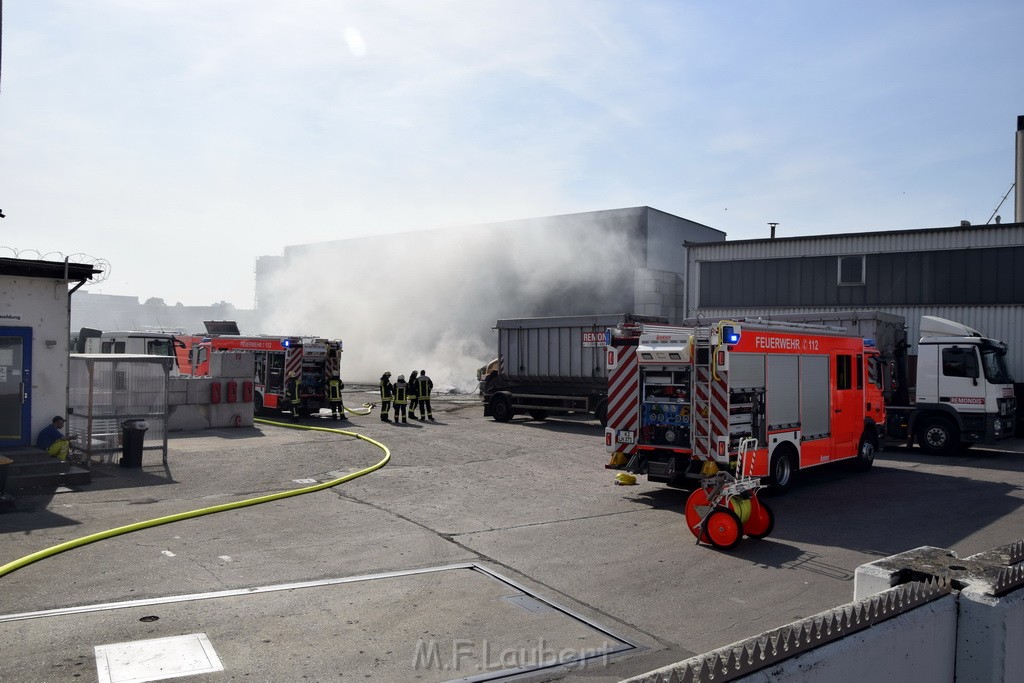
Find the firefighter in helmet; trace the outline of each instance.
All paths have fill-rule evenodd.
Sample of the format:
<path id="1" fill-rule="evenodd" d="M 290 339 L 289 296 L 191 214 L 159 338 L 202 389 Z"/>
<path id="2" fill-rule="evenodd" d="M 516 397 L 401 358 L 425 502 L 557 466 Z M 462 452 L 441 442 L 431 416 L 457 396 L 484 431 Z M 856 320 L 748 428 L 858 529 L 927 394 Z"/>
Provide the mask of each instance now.
<path id="1" fill-rule="evenodd" d="M 286 397 L 290 408 L 293 421 L 298 419 L 301 402 L 300 383 L 297 372 L 293 370 L 288 373 L 286 385 Z"/>
<path id="2" fill-rule="evenodd" d="M 408 392 L 409 396 L 408 413 L 409 417 L 415 417 L 416 409 L 418 401 L 418 388 L 417 379 L 418 371 L 413 370 L 411 373 L 408 380 Z"/>
<path id="3" fill-rule="evenodd" d="M 333 419 L 345 419 L 345 409 L 343 405 L 342 391 L 345 387 L 344 383 L 340 378 L 339 373 L 335 372 L 328 381 L 327 391 L 329 404 L 332 412 Z"/>
<path id="4" fill-rule="evenodd" d="M 390 381 L 391 372 L 385 370 L 380 379 L 381 412 L 380 417 L 381 421 L 390 421 L 390 416 L 389 414 L 394 393 L 394 386 Z"/>
<path id="5" fill-rule="evenodd" d="M 404 375 L 400 374 L 394 385 L 394 400 L 395 422 L 398 423 L 400 418 L 402 423 L 407 423 L 407 418 L 406 411 L 408 400 L 408 384 L 406 383 Z"/>
<path id="6" fill-rule="evenodd" d="M 431 402 L 430 397 L 433 386 L 433 382 L 427 375 L 425 370 L 421 370 L 417 379 L 418 388 L 417 393 L 419 398 L 420 420 L 424 420 L 424 416 L 431 421 L 434 421 L 432 414 Z"/>

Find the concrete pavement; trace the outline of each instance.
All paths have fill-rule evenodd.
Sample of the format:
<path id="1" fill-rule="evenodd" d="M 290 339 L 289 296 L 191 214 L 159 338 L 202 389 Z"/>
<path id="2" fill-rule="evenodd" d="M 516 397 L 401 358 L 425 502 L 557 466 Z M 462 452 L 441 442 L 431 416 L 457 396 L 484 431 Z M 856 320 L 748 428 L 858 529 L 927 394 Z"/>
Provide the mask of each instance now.
<path id="1" fill-rule="evenodd" d="M 617 681 L 850 600 L 855 566 L 923 544 L 952 548 L 964 555 L 1017 539 L 1024 520 L 1024 449 L 1018 441 L 996 451 L 977 449 L 942 459 L 898 449 L 881 453 L 873 471 L 862 475 L 838 469 L 810 473 L 792 494 L 770 500 L 777 517 L 776 531 L 765 541 L 745 540 L 730 554 L 695 545 L 680 516 L 685 493 L 642 481 L 635 487 L 614 487 L 598 424 L 574 418 L 498 423 L 482 417 L 482 406 L 470 396 L 435 400 L 436 423 L 384 424 L 375 413 L 340 423 L 313 419 L 304 424 L 352 429 L 387 444 L 393 456 L 385 468 L 335 488 L 117 536 L 31 564 L 0 578 L 4 593 L 0 615 L 0 680 L 151 680 L 138 667 L 191 665 L 197 680 L 478 680 L 527 672 L 544 679 Z M 381 460 L 382 451 L 352 436 L 262 426 L 172 435 L 168 468 L 152 456 L 139 470 L 97 465 L 93 484 L 79 491 L 18 499 L 18 511 L 0 516 L 0 564 L 78 537 L 135 522 L 335 479 Z M 373 396 L 353 391 L 345 404 L 356 405 Z"/>

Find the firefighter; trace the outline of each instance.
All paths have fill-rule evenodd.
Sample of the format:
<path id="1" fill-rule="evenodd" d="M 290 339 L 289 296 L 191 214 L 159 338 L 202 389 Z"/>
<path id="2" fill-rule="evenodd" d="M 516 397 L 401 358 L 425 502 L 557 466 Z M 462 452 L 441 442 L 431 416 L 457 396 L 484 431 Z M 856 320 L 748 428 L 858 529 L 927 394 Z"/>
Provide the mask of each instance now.
<path id="1" fill-rule="evenodd" d="M 345 386 L 340 377 L 339 373 L 335 372 L 328 382 L 328 397 L 333 419 L 345 419 L 345 409 L 343 405 L 342 391 Z"/>
<path id="2" fill-rule="evenodd" d="M 432 380 L 427 375 L 425 370 L 421 370 L 417 379 L 418 388 L 417 393 L 419 399 L 418 403 L 420 411 L 420 421 L 424 420 L 424 415 L 431 421 L 435 420 L 432 415 L 431 401 L 430 396 L 433 386 Z"/>
<path id="3" fill-rule="evenodd" d="M 385 371 L 380 379 L 381 412 L 380 417 L 381 421 L 390 421 L 389 413 L 394 392 L 394 386 L 390 381 L 391 372 Z"/>
<path id="4" fill-rule="evenodd" d="M 301 402 L 300 385 L 299 379 L 296 371 L 289 371 L 286 385 L 286 397 L 290 405 L 292 420 L 294 421 L 298 419 L 300 406 Z"/>
<path id="5" fill-rule="evenodd" d="M 415 417 L 416 409 L 418 401 L 418 387 L 417 378 L 418 372 L 415 370 L 411 372 L 408 382 L 409 401 L 408 414 L 411 417 Z"/>
<path id="6" fill-rule="evenodd" d="M 407 423 L 406 409 L 408 401 L 408 385 L 405 380 L 404 375 L 400 374 L 394 385 L 394 400 L 395 422 L 398 423 L 400 417 L 402 423 Z"/>

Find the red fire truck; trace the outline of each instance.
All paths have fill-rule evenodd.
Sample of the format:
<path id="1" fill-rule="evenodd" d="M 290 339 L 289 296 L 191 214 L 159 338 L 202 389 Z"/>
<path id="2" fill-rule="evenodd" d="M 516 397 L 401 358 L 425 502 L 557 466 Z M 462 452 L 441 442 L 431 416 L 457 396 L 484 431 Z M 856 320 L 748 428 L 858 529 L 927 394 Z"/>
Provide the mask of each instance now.
<path id="1" fill-rule="evenodd" d="M 335 372 L 340 372 L 340 363 L 343 346 L 341 341 L 310 337 L 292 337 L 228 335 L 213 335 L 199 338 L 192 345 L 192 365 L 196 376 L 208 376 L 210 354 L 225 351 L 253 351 L 255 355 L 255 369 L 253 387 L 253 401 L 256 414 L 291 408 L 285 402 L 285 383 L 290 372 L 297 372 L 300 379 L 301 415 L 309 415 L 329 406 L 326 396 L 327 382 Z"/>
<path id="2" fill-rule="evenodd" d="M 872 342 L 828 326 L 748 321 L 718 321 L 706 326 L 677 327 L 624 323 L 613 330 L 606 349 L 609 372 L 606 447 L 613 455 L 609 467 L 624 467 L 630 471 L 647 474 L 649 480 L 679 486 L 710 471 L 734 469 L 741 440 L 755 438 L 756 446 L 745 460 L 743 475 L 760 477 L 779 492 L 790 488 L 798 470 L 844 460 L 868 470 L 881 441 L 885 418 L 879 355 Z"/>

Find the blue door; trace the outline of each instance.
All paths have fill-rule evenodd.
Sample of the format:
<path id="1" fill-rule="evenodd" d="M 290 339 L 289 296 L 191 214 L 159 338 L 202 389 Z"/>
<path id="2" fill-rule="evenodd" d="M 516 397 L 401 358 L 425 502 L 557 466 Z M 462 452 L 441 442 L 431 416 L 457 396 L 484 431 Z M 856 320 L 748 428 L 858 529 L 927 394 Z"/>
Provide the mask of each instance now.
<path id="1" fill-rule="evenodd" d="M 31 367 L 32 329 L 23 327 L 0 327 L 0 446 L 13 446 L 28 445 L 32 442 L 30 401 L 31 395 Z"/>

